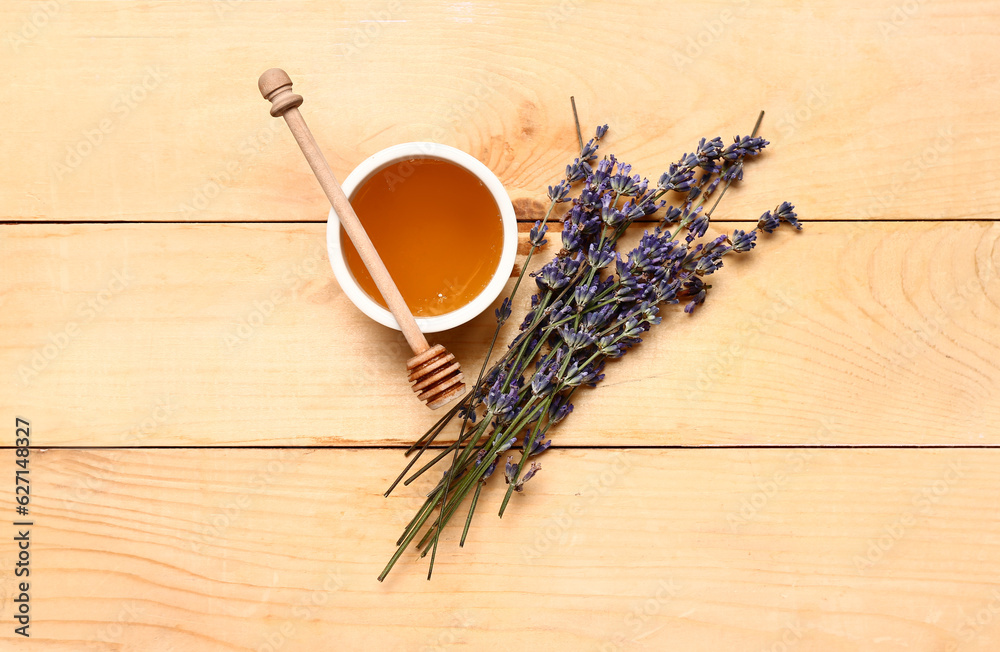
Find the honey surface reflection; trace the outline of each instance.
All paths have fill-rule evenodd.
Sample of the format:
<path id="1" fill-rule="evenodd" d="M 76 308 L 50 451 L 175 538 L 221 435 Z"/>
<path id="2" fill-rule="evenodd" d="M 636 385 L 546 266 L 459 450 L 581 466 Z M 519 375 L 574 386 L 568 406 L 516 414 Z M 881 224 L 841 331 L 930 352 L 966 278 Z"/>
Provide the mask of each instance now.
<path id="1" fill-rule="evenodd" d="M 503 244 L 503 229 L 499 209 L 489 189 L 470 172 L 451 162 L 430 158 L 403 160 L 385 167 L 364 181 L 352 196 L 351 204 L 414 316 L 435 316 L 451 312 L 467 304 L 486 288 L 498 266 Z M 346 233 L 341 229 L 341 244 L 349 270 L 363 290 L 381 306 L 385 303 Z"/>

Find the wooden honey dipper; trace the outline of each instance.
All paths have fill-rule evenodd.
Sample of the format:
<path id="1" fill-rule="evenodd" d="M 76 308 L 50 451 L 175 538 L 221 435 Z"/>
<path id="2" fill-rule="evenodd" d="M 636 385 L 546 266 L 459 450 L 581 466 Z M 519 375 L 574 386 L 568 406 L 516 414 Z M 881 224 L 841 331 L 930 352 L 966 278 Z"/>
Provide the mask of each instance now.
<path id="1" fill-rule="evenodd" d="M 329 200 L 341 224 L 350 238 L 415 355 L 406 363 L 410 382 L 419 399 L 435 410 L 465 393 L 465 387 L 459 363 L 441 344 L 430 346 L 395 284 L 297 108 L 302 104 L 304 98 L 292 92 L 292 81 L 284 70 L 274 68 L 266 71 L 260 76 L 258 84 L 262 96 L 272 103 L 270 114 L 275 117 L 283 116 L 286 122 Z"/>

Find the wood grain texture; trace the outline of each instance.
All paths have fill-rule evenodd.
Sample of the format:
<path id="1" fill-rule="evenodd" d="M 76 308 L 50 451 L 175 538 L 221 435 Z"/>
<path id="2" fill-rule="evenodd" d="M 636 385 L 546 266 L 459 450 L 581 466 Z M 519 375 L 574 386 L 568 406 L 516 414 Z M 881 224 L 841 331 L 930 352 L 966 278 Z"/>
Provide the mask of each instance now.
<path id="1" fill-rule="evenodd" d="M 501 524 L 495 513 L 502 491 L 487 491 L 464 550 L 456 546 L 457 531 L 446 530 L 431 583 L 424 562 L 408 554 L 383 584 L 375 579 L 393 548 L 392 542 L 419 499 L 419 486 L 385 499 L 380 495 L 402 455 L 396 451 L 274 450 L 36 451 L 32 464 L 34 499 L 32 598 L 35 618 L 29 647 L 14 644 L 9 626 L 0 629 L 0 645 L 5 649 L 163 652 L 168 650 L 235 651 L 338 649 L 351 650 L 508 649 L 583 650 L 779 650 L 826 652 L 855 650 L 986 651 L 999 647 L 1000 516 L 995 499 L 1000 450 L 800 450 L 548 451 L 541 459 L 544 469 L 518 494 Z M 7 535 L 0 538 L 4 614 L 10 612 L 13 541 Z"/>
<path id="2" fill-rule="evenodd" d="M 37 445 L 320 445 L 408 443 L 437 419 L 413 397 L 403 371 L 410 352 L 400 334 L 368 320 L 341 292 L 326 261 L 323 225 L 22 225 L 5 227 L 0 253 L 9 269 L 0 286 L 0 413 L 28 412 L 37 425 Z M 604 384 L 580 397 L 575 413 L 558 430 L 559 445 L 835 445 L 996 444 L 1000 423 L 1000 281 L 1000 226 L 993 223 L 809 224 L 802 233 L 776 231 L 744 259 L 732 260 L 712 278 L 712 293 L 701 311 L 687 317 L 675 306 L 637 350 L 609 367 Z M 495 323 L 491 310 L 462 328 L 434 335 L 472 374 L 477 372 Z M 500 340 L 506 342 L 527 305 L 526 293 Z"/>
<path id="3" fill-rule="evenodd" d="M 110 1 L 30 3 L 2 0 L 6 25 L 5 135 L 0 150 L 0 220 L 121 220 L 190 221 L 323 220 L 327 205 L 282 123 L 270 116 L 254 85 L 260 72 L 277 64 L 288 70 L 307 99 L 303 110 L 335 172 L 342 177 L 365 157 L 391 144 L 428 139 L 459 147 L 478 157 L 497 173 L 515 199 L 532 198 L 560 172 L 576 147 L 567 97 L 575 94 L 587 129 L 606 121 L 614 128 L 608 146 L 652 176 L 703 137 L 749 131 L 760 108 L 769 111 L 763 130 L 774 150 L 746 190 L 732 199 L 737 212 L 755 210 L 779 193 L 795 201 L 807 216 L 846 220 L 893 218 L 992 218 L 1000 207 L 1000 189 L 993 181 L 1000 150 L 1000 121 L 995 120 L 1000 16 L 987 0 L 837 2 L 602 2 L 579 0 L 542 4 L 522 0 L 504 3 L 298 0 L 277 3 L 230 0 L 188 2 Z"/>
<path id="4" fill-rule="evenodd" d="M 281 1 L 0 0 L 5 71 L 0 173 L 0 246 L 0 414 L 32 421 L 32 640 L 13 638 L 14 527 L 0 534 L 0 650 L 128 652 L 342 650 L 582 650 L 986 652 L 1000 649 L 1000 524 L 995 492 L 1000 464 L 1000 224 L 998 84 L 1000 11 L 988 0 L 835 2 L 695 2 L 304 0 Z M 444 534 L 432 583 L 412 551 L 381 585 L 375 579 L 430 481 L 380 495 L 405 461 L 400 451 L 373 448 L 408 443 L 434 420 L 405 384 L 406 342 L 356 311 L 334 281 L 325 253 L 326 202 L 293 140 L 253 86 L 260 72 L 285 66 L 306 98 L 303 112 L 339 179 L 370 154 L 401 141 L 432 140 L 467 150 L 495 171 L 511 194 L 523 229 L 543 210 L 539 199 L 577 149 L 567 97 L 575 94 L 585 128 L 611 123 L 606 148 L 653 178 L 701 137 L 746 132 L 761 108 L 771 145 L 717 215 L 738 224 L 787 198 L 808 222 L 804 234 L 780 232 L 715 276 L 709 302 L 691 318 L 674 309 L 641 347 L 610 369 L 601 389 L 583 394 L 540 461 L 544 467 L 498 521 L 500 478 L 484 494 L 465 549 L 454 527 Z M 489 312 L 461 329 L 433 337 L 477 370 L 494 320 Z"/>

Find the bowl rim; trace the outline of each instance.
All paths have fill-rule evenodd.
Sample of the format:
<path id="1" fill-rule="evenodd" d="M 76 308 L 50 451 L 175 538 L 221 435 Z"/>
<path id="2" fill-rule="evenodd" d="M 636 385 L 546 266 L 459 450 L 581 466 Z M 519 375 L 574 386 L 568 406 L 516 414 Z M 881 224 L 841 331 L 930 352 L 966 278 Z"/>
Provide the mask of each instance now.
<path id="1" fill-rule="evenodd" d="M 485 288 L 467 304 L 450 312 L 430 317 L 414 317 L 422 333 L 433 333 L 451 329 L 466 323 L 486 310 L 499 296 L 510 277 L 516 255 L 517 241 L 517 224 L 513 205 L 502 183 L 488 167 L 470 154 L 451 146 L 427 141 L 415 141 L 390 146 L 373 154 L 359 164 L 344 180 L 342 188 L 349 200 L 364 181 L 391 164 L 407 159 L 418 158 L 434 158 L 451 162 L 465 169 L 474 175 L 487 187 L 498 207 L 502 221 L 503 242 L 501 254 L 498 264 Z M 366 315 L 382 325 L 398 330 L 399 326 L 391 312 L 374 301 L 361 288 L 347 267 L 341 247 L 339 219 L 331 206 L 327 223 L 327 243 L 328 255 L 335 277 L 348 298 Z"/>

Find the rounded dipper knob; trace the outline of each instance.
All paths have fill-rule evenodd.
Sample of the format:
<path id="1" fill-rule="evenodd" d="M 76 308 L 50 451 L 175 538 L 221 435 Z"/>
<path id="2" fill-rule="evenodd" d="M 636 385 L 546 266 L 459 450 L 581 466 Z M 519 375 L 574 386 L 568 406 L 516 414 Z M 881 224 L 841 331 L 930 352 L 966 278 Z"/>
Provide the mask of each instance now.
<path id="1" fill-rule="evenodd" d="M 263 97 L 273 103 L 269 113 L 274 117 L 282 116 L 287 110 L 300 106 L 303 101 L 302 96 L 292 93 L 292 81 L 286 72 L 279 68 L 273 68 L 263 72 L 258 81 L 258 87 Z"/>

